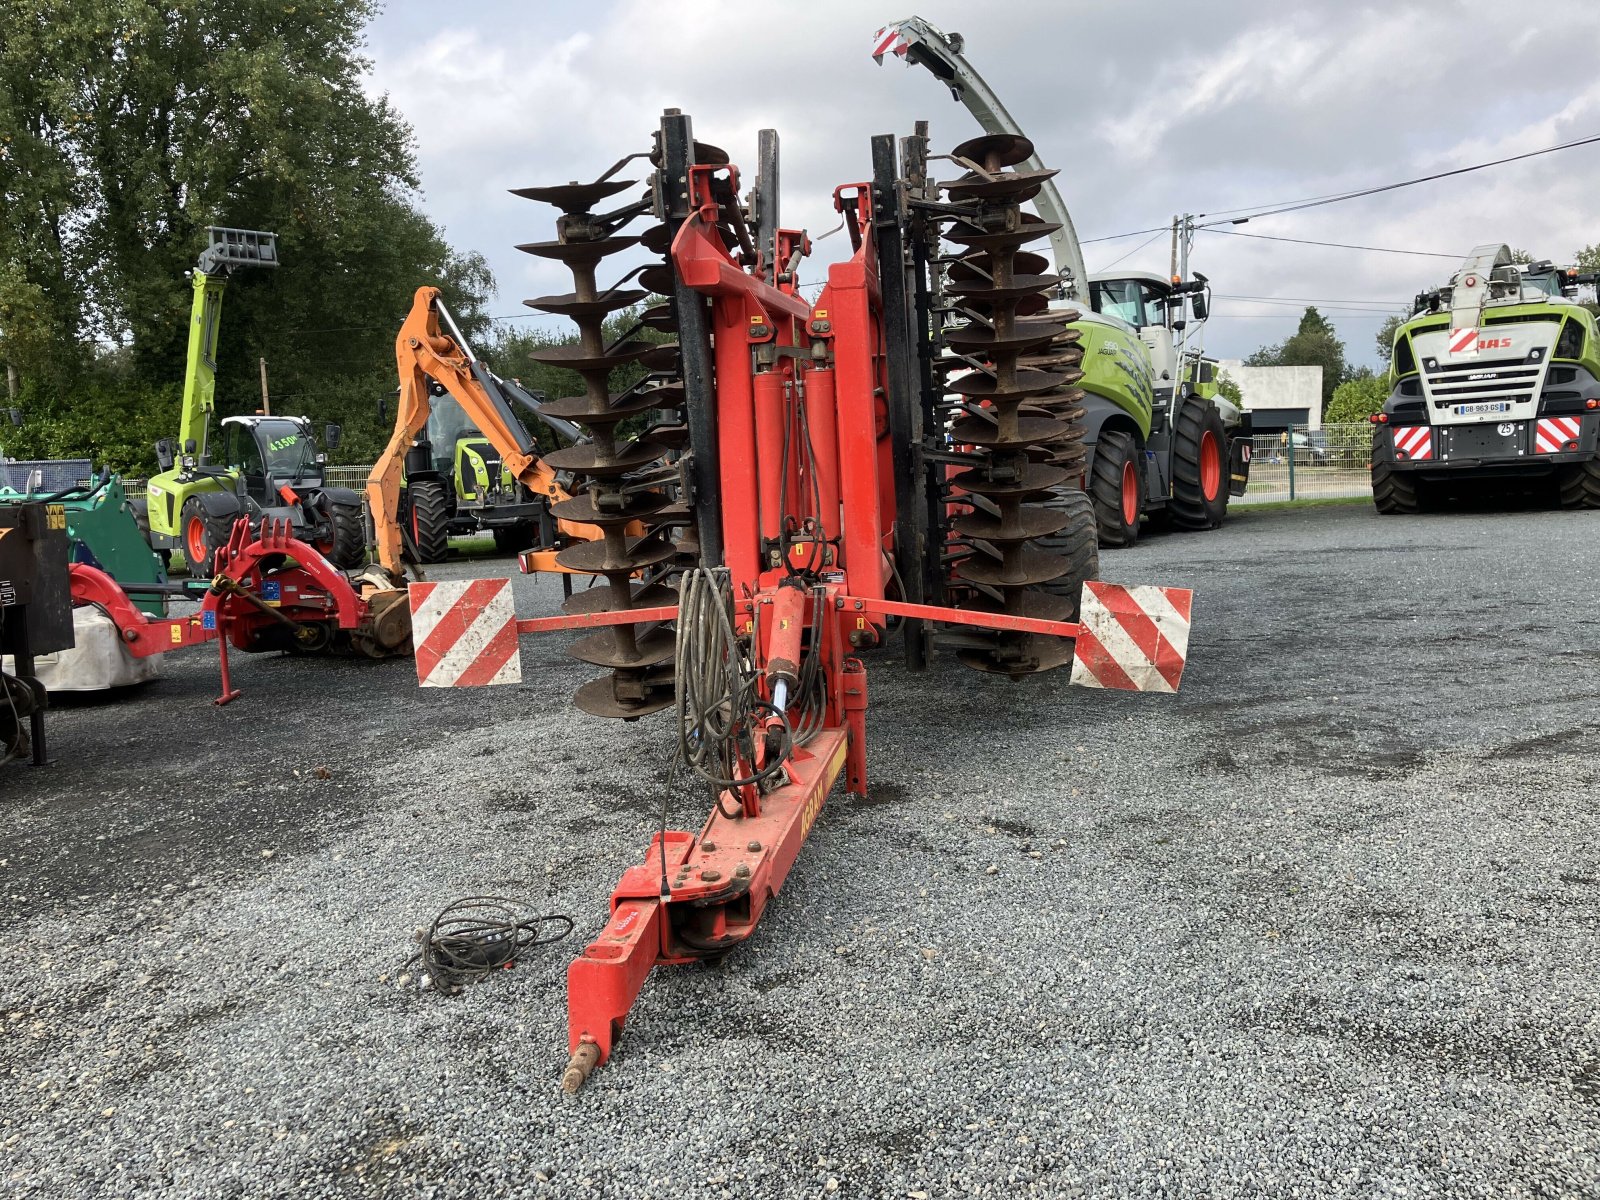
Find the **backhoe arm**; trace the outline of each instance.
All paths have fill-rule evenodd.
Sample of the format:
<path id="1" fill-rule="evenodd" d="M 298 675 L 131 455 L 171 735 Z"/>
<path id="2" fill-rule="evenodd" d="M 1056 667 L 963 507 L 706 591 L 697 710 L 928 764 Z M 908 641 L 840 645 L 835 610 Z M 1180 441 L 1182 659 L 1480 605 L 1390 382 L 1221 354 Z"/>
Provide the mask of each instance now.
<path id="1" fill-rule="evenodd" d="M 570 498 L 538 453 L 534 442 L 515 415 L 494 377 L 440 325 L 439 288 L 428 286 L 417 289 L 412 308 L 395 340 L 400 392 L 395 430 L 367 481 L 367 497 L 376 535 L 378 563 L 396 579 L 404 575 L 399 507 L 401 481 L 406 454 L 427 423 L 431 410 L 428 382 L 430 378 L 447 390 L 458 402 L 475 427 L 499 450 L 504 465 L 528 490 L 556 501 Z M 598 527 L 558 520 L 558 528 L 572 536 L 589 540 L 602 536 Z"/>

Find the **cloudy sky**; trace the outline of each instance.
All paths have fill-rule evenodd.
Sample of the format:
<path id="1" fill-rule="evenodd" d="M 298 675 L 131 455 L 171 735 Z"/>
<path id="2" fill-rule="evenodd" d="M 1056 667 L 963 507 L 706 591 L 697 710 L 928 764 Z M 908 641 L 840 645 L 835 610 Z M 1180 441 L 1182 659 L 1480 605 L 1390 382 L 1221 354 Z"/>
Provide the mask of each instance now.
<path id="1" fill-rule="evenodd" d="M 387 94 L 415 127 L 425 209 L 458 247 L 483 252 L 499 280 L 498 314 L 525 313 L 523 298 L 571 289 L 569 278 L 512 247 L 551 236 L 553 209 L 509 196 L 508 188 L 593 178 L 625 154 L 644 148 L 665 106 L 691 113 L 698 138 L 722 146 L 753 173 L 757 129 L 775 127 L 783 140 L 783 223 L 820 233 L 832 228 L 831 188 L 869 175 L 869 137 L 931 119 L 935 149 L 946 150 L 978 131 L 972 118 L 926 70 L 869 58 L 871 36 L 884 21 L 916 14 L 967 39 L 967 55 L 1040 148 L 1086 241 L 1167 224 L 1175 213 L 1244 210 L 1406 179 L 1600 134 L 1600 1 L 1544 0 L 1538 6 L 1441 0 L 1194 0 L 1011 0 L 1007 4 L 919 0 L 912 11 L 845 0 L 799 4 L 664 0 L 469 0 L 452 6 L 392 0 L 370 30 L 371 90 Z M 1541 257 L 1563 258 L 1599 239 L 1600 143 L 1366 199 L 1275 216 L 1197 237 L 1191 266 L 1209 276 L 1219 298 L 1205 338 L 1209 352 L 1234 358 L 1291 332 L 1306 299 L 1336 319 L 1353 361 L 1375 361 L 1372 340 L 1382 316 L 1451 273 L 1448 258 L 1337 249 L 1235 236 L 1245 233 L 1461 256 L 1480 243 L 1503 240 Z M 1090 271 L 1115 265 L 1165 272 L 1169 242 L 1140 236 L 1085 245 Z M 842 248 L 843 237 L 822 243 L 810 277 Z"/>

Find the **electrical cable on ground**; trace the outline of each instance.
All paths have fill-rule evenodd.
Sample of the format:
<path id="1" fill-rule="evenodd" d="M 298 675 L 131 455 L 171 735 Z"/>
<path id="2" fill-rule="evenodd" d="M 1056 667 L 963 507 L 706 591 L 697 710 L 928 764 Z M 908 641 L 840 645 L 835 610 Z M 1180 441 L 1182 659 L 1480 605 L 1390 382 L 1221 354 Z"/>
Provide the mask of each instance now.
<path id="1" fill-rule="evenodd" d="M 513 968 L 517 959 L 530 949 L 558 942 L 572 932 L 574 919 L 563 914 L 534 915 L 516 900 L 498 896 L 467 896 L 448 905 L 419 937 L 421 948 L 405 965 L 422 964 L 422 985 L 445 994 L 456 994 L 467 985 L 481 981 L 497 970 Z M 547 925 L 556 926 L 555 933 L 540 932 Z"/>

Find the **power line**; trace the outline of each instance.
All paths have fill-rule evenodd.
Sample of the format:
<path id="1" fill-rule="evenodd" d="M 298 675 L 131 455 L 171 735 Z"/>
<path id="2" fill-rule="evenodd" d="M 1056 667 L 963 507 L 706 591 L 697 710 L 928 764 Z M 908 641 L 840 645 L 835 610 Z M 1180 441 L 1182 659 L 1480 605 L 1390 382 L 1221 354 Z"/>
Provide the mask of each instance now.
<path id="1" fill-rule="evenodd" d="M 1119 240 L 1143 234 L 1167 232 L 1172 227 L 1168 226 L 1154 227 L 1121 234 L 1085 239 L 1080 240 L 1080 245 L 1085 245 L 1114 240 Z"/>
<path id="2" fill-rule="evenodd" d="M 1397 301 L 1371 299 L 1344 300 L 1329 298 L 1312 298 L 1231 294 L 1216 292 L 1214 298 L 1264 303 L 1324 305 L 1336 307 L 1343 306 L 1359 306 L 1389 310 L 1396 310 L 1403 307 L 1403 302 Z"/>
<path id="3" fill-rule="evenodd" d="M 1600 142 L 1600 134 L 1490 161 L 1379 186 L 1311 197 L 1253 210 L 1245 208 L 1226 210 L 1222 213 L 1247 213 L 1241 217 L 1227 217 L 1195 227 L 1202 229 L 1211 229 L 1220 224 L 1239 224 L 1256 218 L 1301 210 L 1363 197 L 1473 172 L 1509 163 Z M 1088 239 L 1082 244 L 1119 239 L 1157 231 L 1149 229 Z M 1171 225 L 1160 227 L 1160 232 L 1169 229 Z M 1198 214 L 1202 216 L 1219 214 Z"/>
<path id="4" fill-rule="evenodd" d="M 1163 235 L 1168 232 L 1168 228 L 1162 228 L 1155 231 L 1155 235 L 1122 255 L 1101 267 L 1095 273 L 1100 273 L 1108 270 L 1112 267 L 1142 250 L 1156 241 Z"/>
<path id="5" fill-rule="evenodd" d="M 1494 160 L 1383 185 L 1317 198 L 1312 198 L 1250 213 L 1246 216 L 1226 219 L 1211 224 L 1238 224 L 1256 218 L 1282 214 L 1392 191 L 1424 183 L 1465 174 L 1493 167 L 1599 142 L 1600 134 Z M 1209 224 L 1196 227 L 1208 228 Z"/>
<path id="6" fill-rule="evenodd" d="M 1405 255 L 1445 258 L 1455 261 L 1463 260 L 1466 255 L 1379 247 L 1270 235 L 1265 235 L 1212 227 L 1198 227 L 1209 233 L 1231 236 L 1363 251 Z"/>

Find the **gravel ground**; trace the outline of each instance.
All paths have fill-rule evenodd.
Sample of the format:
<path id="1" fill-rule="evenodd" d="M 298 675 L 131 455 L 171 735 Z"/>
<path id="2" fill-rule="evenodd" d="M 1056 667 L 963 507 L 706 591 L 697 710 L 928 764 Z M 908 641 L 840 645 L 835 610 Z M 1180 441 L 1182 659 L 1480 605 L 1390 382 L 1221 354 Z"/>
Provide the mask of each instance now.
<path id="1" fill-rule="evenodd" d="M 1166 698 L 1069 690 L 1062 675 L 1012 685 L 947 664 L 913 677 L 888 653 L 871 666 L 871 800 L 831 802 L 759 933 L 719 967 L 662 969 L 649 980 L 616 1056 L 578 1097 L 563 1096 L 565 962 L 602 923 L 609 888 L 646 847 L 660 798 L 665 722 L 599 723 L 565 702 L 589 670 L 563 658 L 561 636 L 524 640 L 524 685 L 471 692 L 418 691 L 409 664 L 242 658 L 243 701 L 216 710 L 211 656 L 174 656 L 162 680 L 114 704 L 72 706 L 51 716 L 53 768 L 0 770 L 2 932 L 0 1195 L 21 1197 L 490 1196 L 1600 1196 L 1600 827 L 1595 798 L 1600 515 L 1539 512 L 1381 519 L 1363 507 L 1243 513 L 1216 534 L 1157 537 L 1105 559 L 1111 578 L 1195 587 L 1195 633 L 1182 693 Z M 455 896 L 486 890 L 576 916 L 575 938 L 454 999 L 398 982 L 412 930 Z M 518 580 L 524 615 L 555 608 L 549 582 Z M 503 573 L 491 560 L 442 568 L 440 575 Z M 699 804 L 679 806 L 676 824 L 698 825 Z"/>

